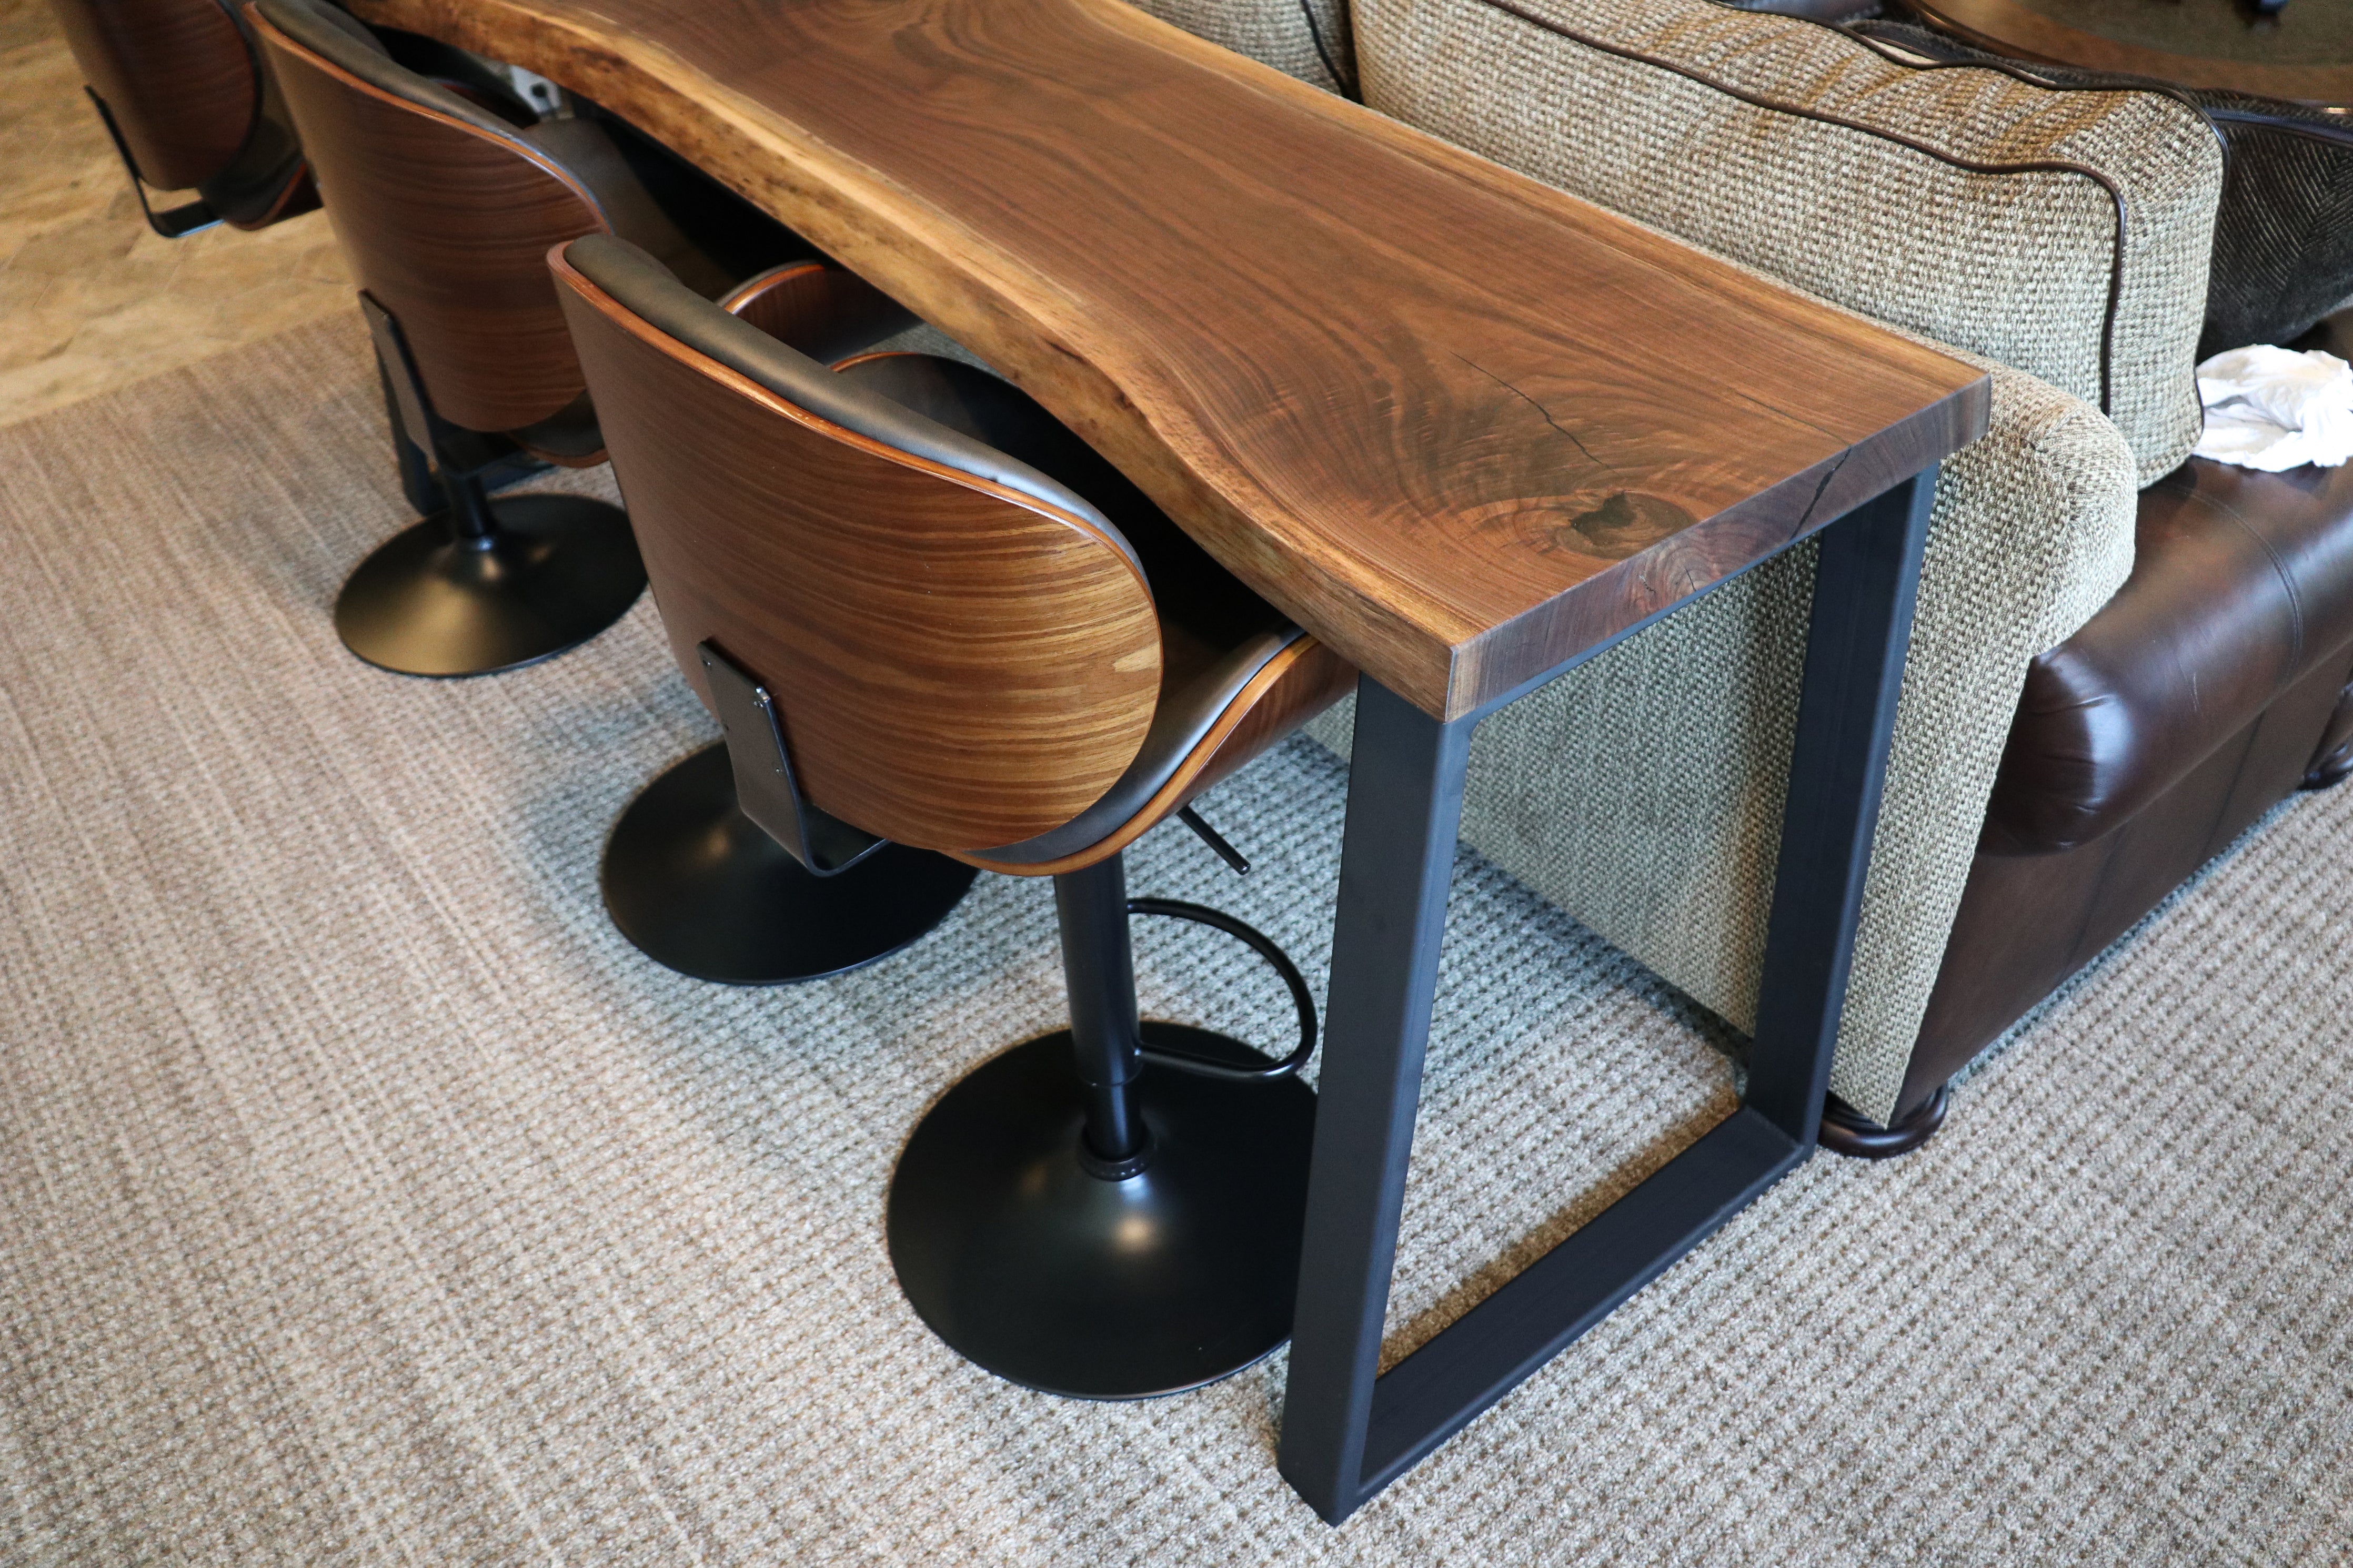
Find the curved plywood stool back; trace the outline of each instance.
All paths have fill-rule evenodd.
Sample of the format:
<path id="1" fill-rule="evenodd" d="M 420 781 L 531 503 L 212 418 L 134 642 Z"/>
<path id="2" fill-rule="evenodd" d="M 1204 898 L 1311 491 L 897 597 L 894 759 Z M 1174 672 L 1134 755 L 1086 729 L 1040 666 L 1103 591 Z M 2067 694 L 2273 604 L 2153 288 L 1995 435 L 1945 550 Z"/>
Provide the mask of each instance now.
<path id="1" fill-rule="evenodd" d="M 1007 460 L 994 479 L 852 428 L 896 424 L 937 439 L 912 444 L 989 451 L 881 399 L 666 281 L 675 310 L 697 311 L 697 337 L 723 342 L 729 363 L 696 348 L 607 292 L 560 253 L 552 258 L 674 653 L 707 703 L 712 700 L 697 648 L 708 639 L 776 695 L 795 778 L 812 805 L 872 834 L 922 848 L 968 852 L 1028 839 L 1067 822 L 1103 795 L 1138 754 L 1157 703 L 1163 650 L 1152 595 L 1126 542 L 1080 498 Z"/>
<path id="2" fill-rule="evenodd" d="M 492 116 L 392 62 L 375 43 L 303 0 L 262 0 L 252 11 L 325 196 L 337 234 L 361 287 L 399 322 L 437 411 L 456 425 L 481 431 L 511 431 L 546 419 L 573 402 L 586 387 L 543 258 L 550 245 L 610 228 L 592 195 L 575 177 Z"/>
<path id="3" fill-rule="evenodd" d="M 191 189 L 226 170 L 245 145 L 259 110 L 263 83 L 249 43 L 223 0 L 50 0 L 89 87 L 108 109 L 142 178 L 160 189 Z"/>

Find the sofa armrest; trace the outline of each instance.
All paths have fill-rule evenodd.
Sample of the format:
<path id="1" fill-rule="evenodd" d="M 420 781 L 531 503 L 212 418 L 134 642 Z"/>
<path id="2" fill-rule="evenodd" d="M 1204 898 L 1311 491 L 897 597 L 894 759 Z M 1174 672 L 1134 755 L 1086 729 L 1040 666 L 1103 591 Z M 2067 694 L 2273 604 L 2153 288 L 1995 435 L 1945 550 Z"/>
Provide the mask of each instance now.
<path id="1" fill-rule="evenodd" d="M 2075 848 L 2109 832 L 2179 783 L 2285 691 L 2327 662 L 2341 666 L 2353 634 L 2353 466 L 2264 473 L 2194 459 L 2139 496 L 2136 568 L 2124 587 L 2078 632 L 2032 661 L 1988 813 L 1981 852 L 2003 855 L 2050 854 Z"/>
<path id="2" fill-rule="evenodd" d="M 2222 172 L 2221 144 L 2202 115 L 2177 99 L 2147 91 L 2051 88 L 1981 65 L 1915 64 L 1820 23 L 1694 0 L 1356 0 L 1356 38 L 1367 104 L 1585 198 L 1862 312 L 2023 370 L 2105 411 L 2130 443 L 2144 484 L 2179 466 L 2200 429 L 2193 372 Z"/>
<path id="3" fill-rule="evenodd" d="M 1487 858 L 1738 1028 L 1753 1026 L 1810 609 L 1814 549 L 1810 541 L 1675 613 L 1483 721 L 1473 740 L 1461 837 Z M 2083 402 L 2009 368 L 1993 364 L 1989 432 L 1945 463 L 1940 479 L 1833 1077 L 1833 1090 L 1864 1115 L 1884 1121 L 1896 1099 L 1966 882 L 2026 669 L 2033 657 L 2075 633 L 2116 591 L 2131 570 L 2136 490 L 2133 459 L 2112 423 Z M 1353 709 L 1344 704 L 1308 727 L 1318 741 L 1345 752 Z"/>

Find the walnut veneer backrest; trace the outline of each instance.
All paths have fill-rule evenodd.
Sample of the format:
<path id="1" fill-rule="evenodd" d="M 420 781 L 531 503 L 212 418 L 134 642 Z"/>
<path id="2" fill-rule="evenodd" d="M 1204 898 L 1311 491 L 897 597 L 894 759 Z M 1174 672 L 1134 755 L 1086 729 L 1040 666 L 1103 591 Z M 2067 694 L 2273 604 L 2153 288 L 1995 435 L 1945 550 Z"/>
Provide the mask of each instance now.
<path id="1" fill-rule="evenodd" d="M 253 130 L 261 105 L 261 76 L 252 47 L 225 0 L 50 0 L 88 85 L 106 106 L 130 151 L 138 174 L 149 185 L 166 190 L 193 188 L 229 167 Z"/>
<path id="2" fill-rule="evenodd" d="M 252 9 L 347 258 L 362 288 L 397 320 L 439 415 L 458 425 L 481 431 L 512 430 L 552 416 L 586 388 L 543 258 L 550 245 L 609 228 L 593 196 L 578 180 L 502 123 L 455 95 L 399 66 L 303 0 L 261 0 Z"/>
<path id="3" fill-rule="evenodd" d="M 858 387 L 691 294 L 632 246 L 591 238 L 551 257 L 668 635 L 681 668 L 709 701 L 696 648 L 707 639 L 776 693 L 796 777 L 814 805 L 867 831 L 923 848 L 973 851 L 1019 842 L 1062 825 L 1104 794 L 1138 753 L 1157 702 L 1162 644 L 1150 591 L 1125 540 L 1086 502 L 1033 469 Z"/>

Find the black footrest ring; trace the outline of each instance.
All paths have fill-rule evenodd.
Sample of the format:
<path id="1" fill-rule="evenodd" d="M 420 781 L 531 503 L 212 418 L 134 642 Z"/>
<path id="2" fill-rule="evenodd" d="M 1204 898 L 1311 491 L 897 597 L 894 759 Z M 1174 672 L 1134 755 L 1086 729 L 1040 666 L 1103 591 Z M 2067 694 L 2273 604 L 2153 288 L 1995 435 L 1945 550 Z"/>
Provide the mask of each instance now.
<path id="1" fill-rule="evenodd" d="M 1190 1073 L 1233 1081 L 1264 1081 L 1295 1075 L 1313 1056 L 1317 1034 L 1316 1010 L 1312 994 L 1297 967 L 1271 939 L 1239 919 L 1214 909 L 1180 900 L 1145 898 L 1127 900 L 1128 914 L 1177 919 L 1216 929 L 1242 941 L 1270 964 L 1287 985 L 1298 1012 L 1301 1037 L 1298 1047 L 1289 1057 L 1261 1068 L 1244 1068 L 1145 1044 L 1141 1055 L 1155 1063 Z"/>

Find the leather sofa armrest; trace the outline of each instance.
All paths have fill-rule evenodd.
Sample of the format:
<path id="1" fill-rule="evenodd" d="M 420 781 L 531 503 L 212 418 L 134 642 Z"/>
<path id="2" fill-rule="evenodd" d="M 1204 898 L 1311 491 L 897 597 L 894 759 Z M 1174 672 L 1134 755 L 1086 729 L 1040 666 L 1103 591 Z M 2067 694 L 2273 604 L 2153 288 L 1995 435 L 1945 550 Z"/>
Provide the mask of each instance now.
<path id="1" fill-rule="evenodd" d="M 2353 645 L 2353 467 L 2267 474 L 2195 459 L 2139 496 L 2136 570 L 2115 598 L 2068 640 L 2033 660 L 1990 802 L 1980 849 L 1989 854 L 2041 855 L 2075 848 L 2112 830 L 2182 779 L 2286 689 Z"/>

